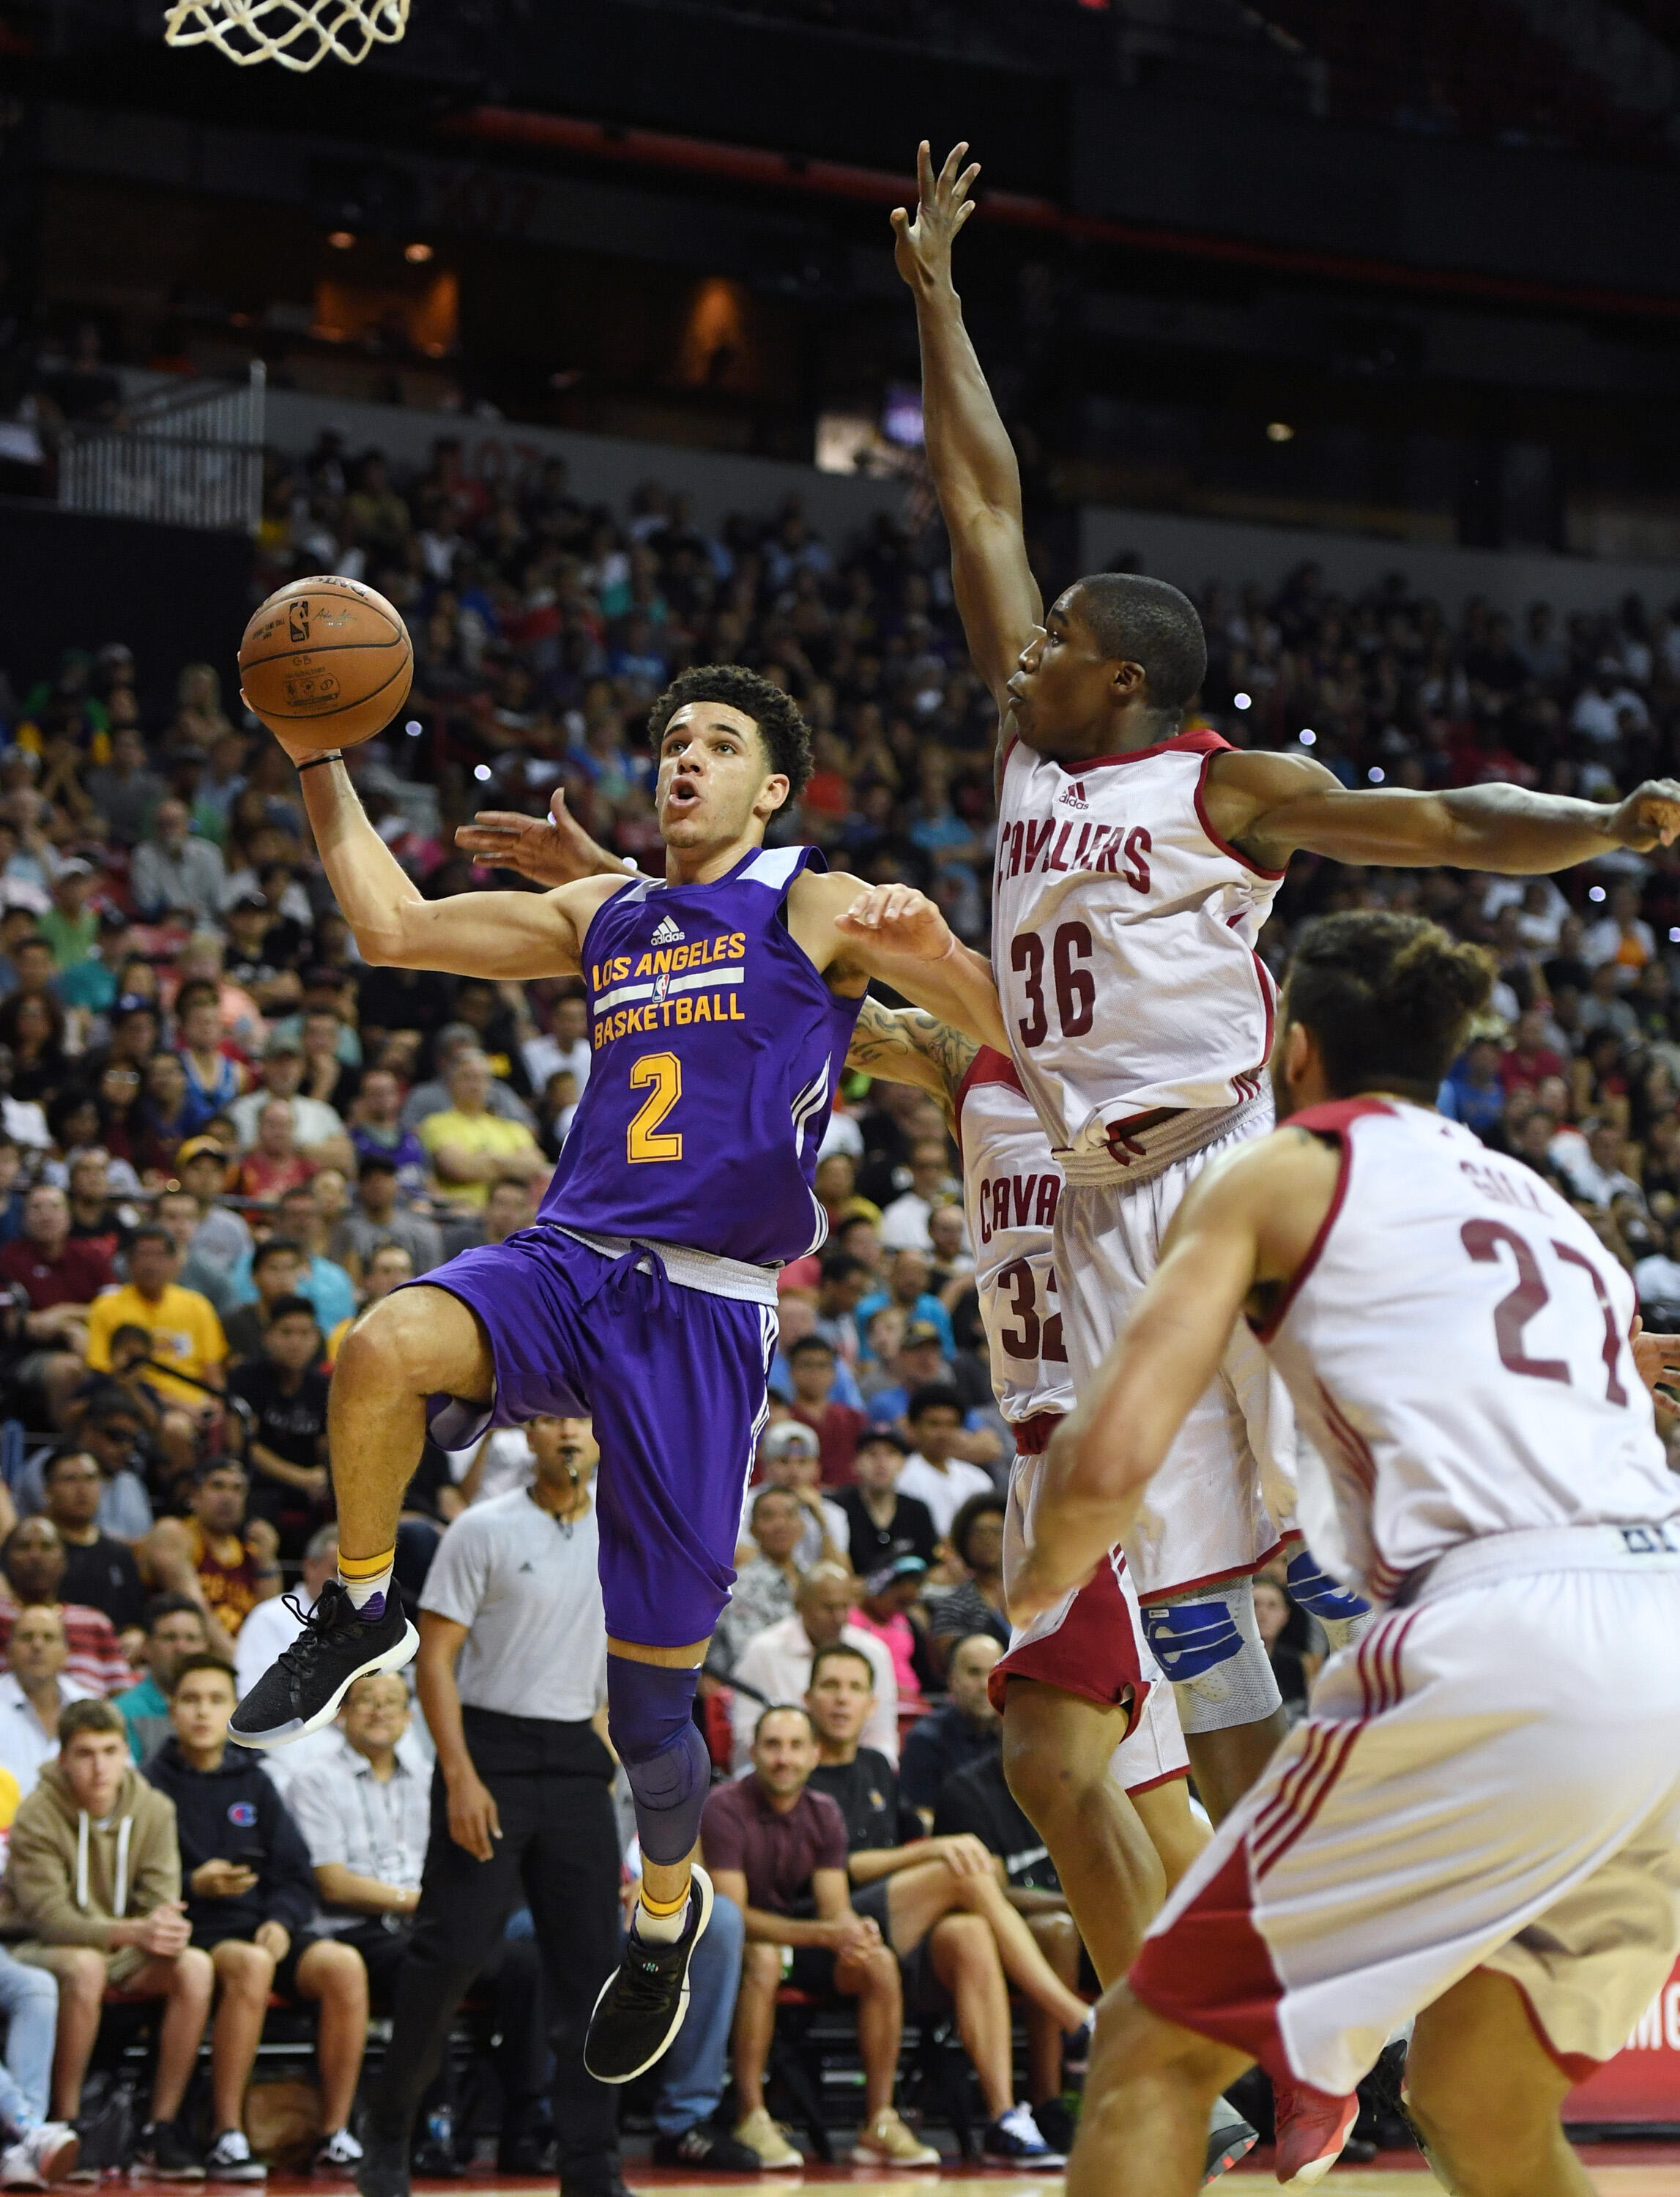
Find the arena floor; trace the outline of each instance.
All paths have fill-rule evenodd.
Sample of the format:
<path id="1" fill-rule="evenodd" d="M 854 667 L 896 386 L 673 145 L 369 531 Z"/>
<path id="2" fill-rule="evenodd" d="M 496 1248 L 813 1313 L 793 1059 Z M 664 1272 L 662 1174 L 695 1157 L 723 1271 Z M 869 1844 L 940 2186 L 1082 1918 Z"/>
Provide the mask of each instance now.
<path id="1" fill-rule="evenodd" d="M 727 2177 L 708 2182 L 631 2159 L 625 2165 L 624 2177 L 632 2190 L 680 2189 L 698 2197 L 739 2197 L 750 2186 L 773 2194 L 817 2183 L 843 2186 L 852 2197 L 913 2197 L 914 2191 L 936 2188 L 942 2197 L 1057 2197 L 1060 2176 L 1029 2177 L 953 2165 L 936 2176 L 924 2173 L 884 2178 L 861 2169 L 813 2167 L 805 2173 Z M 1680 2144 L 1593 2146 L 1582 2154 L 1603 2197 L 1680 2197 Z M 1365 2168 L 1339 2171 L 1318 2186 L 1325 2197 L 1421 2197 L 1438 2187 L 1419 2159 L 1390 2155 Z M 420 2182 L 415 2188 L 439 2197 L 553 2197 L 553 2179 L 530 2181 L 490 2174 L 453 2182 Z M 1257 2188 L 1273 2188 L 1269 2152 L 1259 2150 L 1229 2180 Z M 319 2196 L 324 2185 L 308 2177 L 275 2177 L 267 2185 L 275 2197 Z"/>

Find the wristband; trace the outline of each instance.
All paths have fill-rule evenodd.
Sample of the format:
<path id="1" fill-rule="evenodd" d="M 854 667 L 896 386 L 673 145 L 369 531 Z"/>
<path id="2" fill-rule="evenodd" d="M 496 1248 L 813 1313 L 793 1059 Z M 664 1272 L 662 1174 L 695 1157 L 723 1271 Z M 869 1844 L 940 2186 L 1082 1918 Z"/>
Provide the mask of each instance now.
<path id="1" fill-rule="evenodd" d="M 343 750 L 332 750 L 313 757 L 296 767 L 299 776 L 310 768 L 344 760 Z"/>

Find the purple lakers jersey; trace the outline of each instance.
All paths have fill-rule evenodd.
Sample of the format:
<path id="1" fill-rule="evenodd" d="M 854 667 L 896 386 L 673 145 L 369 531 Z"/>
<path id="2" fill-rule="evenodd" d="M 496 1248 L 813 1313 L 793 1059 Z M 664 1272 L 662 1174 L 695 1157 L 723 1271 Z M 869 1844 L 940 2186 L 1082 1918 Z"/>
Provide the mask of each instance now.
<path id="1" fill-rule="evenodd" d="M 860 1002 L 836 996 L 786 930 L 783 909 L 791 884 L 806 865 L 824 866 L 814 848 L 756 850 L 715 883 L 673 886 L 647 878 L 625 886 L 595 913 L 582 945 L 592 1026 L 592 1070 L 539 1217 L 599 1235 L 647 1238 L 756 1265 L 784 1263 L 817 1248 L 827 1223 L 812 1188 L 817 1153 Z"/>

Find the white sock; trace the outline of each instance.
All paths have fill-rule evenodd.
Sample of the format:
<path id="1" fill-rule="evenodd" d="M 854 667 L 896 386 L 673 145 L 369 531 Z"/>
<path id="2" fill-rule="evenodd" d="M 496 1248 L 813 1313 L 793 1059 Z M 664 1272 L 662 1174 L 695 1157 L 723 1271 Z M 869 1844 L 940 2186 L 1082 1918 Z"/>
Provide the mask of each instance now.
<path id="1" fill-rule="evenodd" d="M 681 1935 L 688 1920 L 689 1898 L 686 1893 L 681 1904 L 670 1915 L 657 1915 L 650 1911 L 645 1896 L 638 1901 L 633 1922 L 634 1933 L 647 1943 L 675 1943 Z"/>

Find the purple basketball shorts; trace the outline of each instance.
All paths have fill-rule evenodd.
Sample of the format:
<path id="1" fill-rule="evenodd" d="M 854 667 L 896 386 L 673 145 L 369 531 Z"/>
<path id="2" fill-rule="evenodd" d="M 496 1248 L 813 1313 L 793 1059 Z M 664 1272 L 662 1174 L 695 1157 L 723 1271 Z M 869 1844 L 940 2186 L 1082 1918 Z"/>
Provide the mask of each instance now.
<path id="1" fill-rule="evenodd" d="M 591 1417 L 601 1458 L 596 1487 L 602 1585 L 608 1634 L 636 1644 L 675 1647 L 708 1638 L 730 1595 L 744 1485 L 767 1410 L 766 1380 L 778 1329 L 774 1309 L 681 1286 L 669 1280 L 656 1255 L 639 1249 L 617 1260 L 542 1223 L 495 1245 L 470 1249 L 407 1286 L 446 1289 L 474 1312 L 491 1350 L 496 1388 L 490 1407 L 439 1394 L 429 1402 L 432 1436 L 451 1450 L 470 1446 L 487 1427 L 519 1424 L 536 1415 Z"/>

